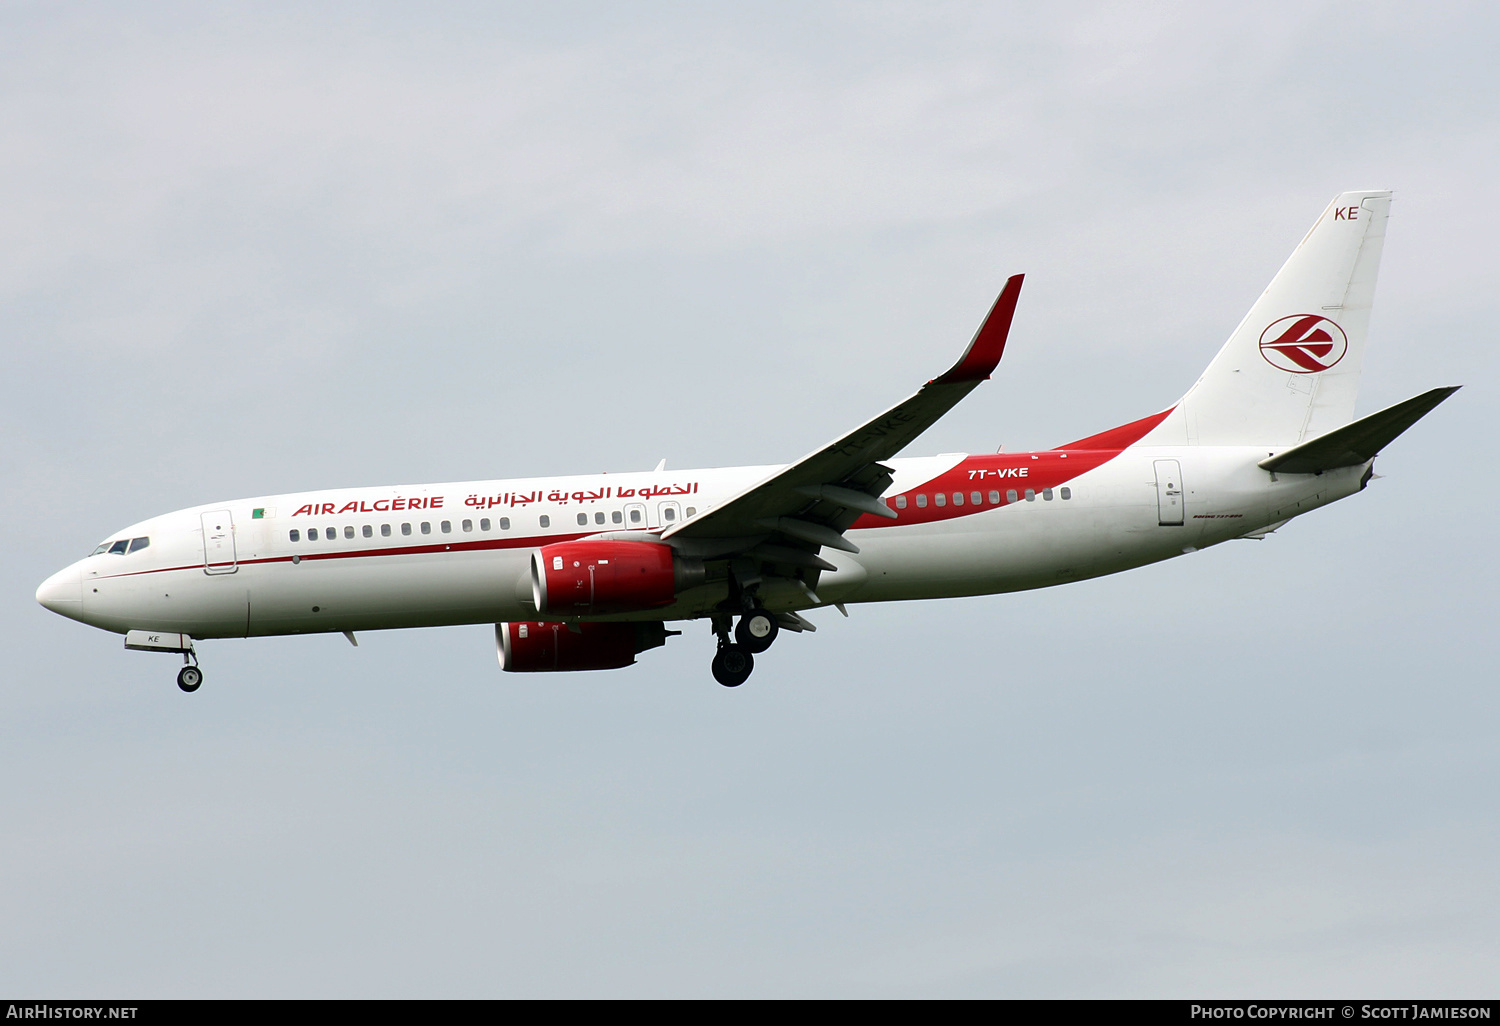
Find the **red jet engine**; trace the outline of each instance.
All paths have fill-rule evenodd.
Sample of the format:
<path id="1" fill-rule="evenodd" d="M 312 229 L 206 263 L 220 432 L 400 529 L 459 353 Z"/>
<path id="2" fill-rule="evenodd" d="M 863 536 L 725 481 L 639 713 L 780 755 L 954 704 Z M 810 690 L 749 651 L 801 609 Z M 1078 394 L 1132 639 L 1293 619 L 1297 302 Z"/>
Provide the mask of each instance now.
<path id="1" fill-rule="evenodd" d="M 497 652 L 502 670 L 514 672 L 540 672 L 614 669 L 634 664 L 637 653 L 665 644 L 667 633 L 663 622 L 568 623 L 550 622 L 509 622 L 496 625 Z"/>
<path id="2" fill-rule="evenodd" d="M 582 540 L 543 546 L 532 558 L 533 599 L 540 614 L 583 616 L 643 611 L 670 606 L 679 591 L 703 581 L 704 573 L 702 562 L 677 557 L 669 545 L 634 541 Z"/>

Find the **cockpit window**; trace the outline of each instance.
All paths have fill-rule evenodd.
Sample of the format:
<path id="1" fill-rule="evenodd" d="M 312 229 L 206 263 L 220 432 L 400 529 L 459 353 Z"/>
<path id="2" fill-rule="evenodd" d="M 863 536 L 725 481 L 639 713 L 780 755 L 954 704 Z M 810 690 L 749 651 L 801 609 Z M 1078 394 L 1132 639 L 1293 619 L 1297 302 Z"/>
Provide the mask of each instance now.
<path id="1" fill-rule="evenodd" d="M 107 541 L 100 544 L 90 555 L 97 555 L 106 552 L 111 544 Z"/>
<path id="2" fill-rule="evenodd" d="M 139 537 L 131 540 L 128 552 L 133 553 L 149 546 L 150 542 L 148 537 Z"/>
<path id="3" fill-rule="evenodd" d="M 129 544 L 129 539 L 122 539 L 111 544 L 108 550 L 110 554 L 126 554 Z"/>

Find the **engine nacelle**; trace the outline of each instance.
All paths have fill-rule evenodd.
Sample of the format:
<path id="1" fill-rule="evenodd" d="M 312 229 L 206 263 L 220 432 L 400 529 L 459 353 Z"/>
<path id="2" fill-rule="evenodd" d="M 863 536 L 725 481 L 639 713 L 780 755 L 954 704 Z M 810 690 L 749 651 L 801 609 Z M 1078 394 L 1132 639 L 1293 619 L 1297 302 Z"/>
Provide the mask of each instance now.
<path id="1" fill-rule="evenodd" d="M 546 545 L 532 556 L 533 600 L 540 614 L 579 616 L 642 611 L 671 605 L 679 591 L 704 580 L 702 561 L 689 561 L 675 555 L 671 546 L 649 542 L 600 540 L 583 540 Z"/>
<path id="2" fill-rule="evenodd" d="M 510 622 L 496 624 L 497 653 L 502 670 L 514 672 L 540 672 L 614 669 L 634 664 L 636 653 L 665 644 L 667 633 L 663 622 L 573 623 L 547 622 Z"/>

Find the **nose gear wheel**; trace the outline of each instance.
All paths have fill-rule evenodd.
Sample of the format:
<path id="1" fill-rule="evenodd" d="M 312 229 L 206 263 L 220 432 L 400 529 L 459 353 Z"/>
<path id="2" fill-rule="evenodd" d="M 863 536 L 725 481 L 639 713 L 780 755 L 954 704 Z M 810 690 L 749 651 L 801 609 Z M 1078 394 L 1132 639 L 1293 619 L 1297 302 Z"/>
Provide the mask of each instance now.
<path id="1" fill-rule="evenodd" d="M 202 671 L 195 665 L 188 665 L 181 668 L 177 676 L 177 685 L 182 691 L 190 693 L 196 691 L 201 685 L 203 677 Z"/>

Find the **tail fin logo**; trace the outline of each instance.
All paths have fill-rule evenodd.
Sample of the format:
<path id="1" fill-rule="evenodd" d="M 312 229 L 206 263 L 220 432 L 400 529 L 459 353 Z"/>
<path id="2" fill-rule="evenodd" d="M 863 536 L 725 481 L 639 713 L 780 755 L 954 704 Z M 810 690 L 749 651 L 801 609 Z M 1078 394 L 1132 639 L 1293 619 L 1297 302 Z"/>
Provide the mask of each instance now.
<path id="1" fill-rule="evenodd" d="M 1342 359 L 1348 348 L 1347 336 L 1337 324 L 1323 316 L 1307 314 L 1284 317 L 1272 323 L 1262 333 L 1259 344 L 1262 355 L 1273 367 L 1296 374 L 1314 374 L 1330 369 Z"/>

